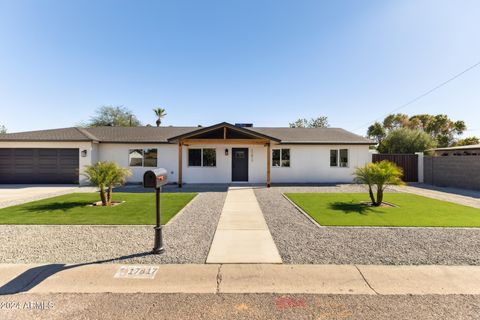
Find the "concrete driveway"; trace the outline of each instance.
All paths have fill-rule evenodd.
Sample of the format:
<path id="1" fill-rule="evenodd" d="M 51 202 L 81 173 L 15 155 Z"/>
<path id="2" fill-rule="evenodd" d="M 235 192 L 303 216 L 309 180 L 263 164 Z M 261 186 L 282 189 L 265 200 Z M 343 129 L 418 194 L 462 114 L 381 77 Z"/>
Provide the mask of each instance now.
<path id="1" fill-rule="evenodd" d="M 0 208 L 2 208 L 42 199 L 60 195 L 74 192 L 79 189 L 79 185 L 0 185 Z"/>

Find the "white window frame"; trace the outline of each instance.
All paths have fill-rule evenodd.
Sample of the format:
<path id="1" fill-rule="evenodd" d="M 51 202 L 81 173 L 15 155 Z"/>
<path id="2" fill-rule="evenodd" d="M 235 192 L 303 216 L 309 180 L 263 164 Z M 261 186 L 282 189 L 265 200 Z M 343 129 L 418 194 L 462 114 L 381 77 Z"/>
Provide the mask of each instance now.
<path id="1" fill-rule="evenodd" d="M 152 147 L 147 147 L 143 148 L 134 148 L 128 149 L 128 167 L 135 168 L 157 168 L 158 166 L 158 157 L 159 153 L 158 152 L 158 148 Z M 157 153 L 157 166 L 155 167 L 145 167 L 145 149 L 156 149 Z M 131 166 L 130 161 L 130 154 L 132 150 L 141 150 L 142 160 L 141 165 L 137 166 Z"/>
<path id="2" fill-rule="evenodd" d="M 290 168 L 291 166 L 291 157 L 292 151 L 291 153 L 291 148 L 272 148 L 271 155 L 270 154 L 271 160 L 271 167 L 274 168 Z M 278 166 L 274 166 L 273 163 L 273 154 L 274 150 L 279 150 L 280 152 L 280 165 Z M 289 157 L 288 162 L 289 160 L 289 166 L 284 166 L 282 162 L 282 158 L 283 150 L 289 150 Z"/>
<path id="3" fill-rule="evenodd" d="M 187 152 L 187 167 L 194 168 L 216 168 L 217 160 L 217 148 L 201 147 L 197 148 L 188 148 Z M 204 159 L 203 150 L 205 149 L 211 149 L 215 150 L 215 166 L 204 166 L 203 157 Z M 201 150 L 200 153 L 201 158 L 200 159 L 200 166 L 192 166 L 188 163 L 190 163 L 189 158 L 189 152 L 188 150 Z"/>
<path id="4" fill-rule="evenodd" d="M 349 168 L 350 166 L 350 149 L 346 148 L 337 148 L 333 149 L 329 149 L 329 154 L 328 152 L 330 168 Z M 342 150 L 346 150 L 347 152 L 347 164 L 346 166 L 342 166 L 340 165 L 341 161 L 340 151 Z M 337 153 L 337 164 L 336 166 L 332 166 L 331 163 L 330 156 L 331 158 L 331 151 L 336 151 Z"/>

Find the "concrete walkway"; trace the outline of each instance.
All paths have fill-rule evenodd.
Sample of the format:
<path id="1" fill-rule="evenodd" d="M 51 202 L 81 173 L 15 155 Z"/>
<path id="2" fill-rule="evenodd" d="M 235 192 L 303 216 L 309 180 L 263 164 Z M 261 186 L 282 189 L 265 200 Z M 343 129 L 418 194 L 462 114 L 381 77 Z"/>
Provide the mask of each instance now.
<path id="1" fill-rule="evenodd" d="M 224 205 L 206 262 L 209 263 L 283 263 L 269 230 L 252 188 L 243 188 L 231 187 L 228 191 Z"/>
<path id="2" fill-rule="evenodd" d="M 480 192 L 472 190 L 465 190 L 453 188 L 444 188 L 431 186 L 424 184 L 413 184 L 406 186 L 399 187 L 395 186 L 388 187 L 396 191 L 410 193 L 435 199 L 454 203 L 475 208 L 480 208 Z"/>
<path id="3" fill-rule="evenodd" d="M 101 293 L 109 292 L 118 293 L 271 293 L 288 294 L 360 294 L 373 295 L 476 294 L 480 294 L 480 267 L 470 266 L 387 266 L 365 265 L 314 265 L 236 264 L 219 265 L 215 264 L 191 265 L 126 265 L 104 264 L 78 265 L 0 265 L 0 294 L 31 293 Z"/>

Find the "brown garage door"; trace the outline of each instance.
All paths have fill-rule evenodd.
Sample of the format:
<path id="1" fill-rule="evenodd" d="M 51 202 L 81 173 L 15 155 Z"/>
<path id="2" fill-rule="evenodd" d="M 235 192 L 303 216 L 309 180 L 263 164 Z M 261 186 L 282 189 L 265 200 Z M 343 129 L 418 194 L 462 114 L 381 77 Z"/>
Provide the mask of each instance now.
<path id="1" fill-rule="evenodd" d="M 29 183 L 34 183 L 69 184 L 73 183 L 77 184 L 79 181 L 79 149 L 54 149 L 32 148 L 0 148 L 0 183 L 16 184 Z"/>

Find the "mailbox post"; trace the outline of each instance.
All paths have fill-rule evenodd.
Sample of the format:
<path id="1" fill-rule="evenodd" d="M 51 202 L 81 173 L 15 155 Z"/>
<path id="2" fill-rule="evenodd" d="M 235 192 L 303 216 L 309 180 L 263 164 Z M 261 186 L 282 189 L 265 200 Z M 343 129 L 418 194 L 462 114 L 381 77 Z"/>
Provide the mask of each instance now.
<path id="1" fill-rule="evenodd" d="M 160 213 L 161 205 L 160 197 L 161 189 L 163 185 L 167 184 L 167 170 L 159 168 L 161 169 L 151 170 L 144 173 L 143 180 L 143 186 L 146 188 L 154 188 L 156 192 L 156 219 L 155 234 L 154 247 L 152 251 L 153 254 L 160 254 L 164 252 L 161 221 L 161 217 Z"/>

